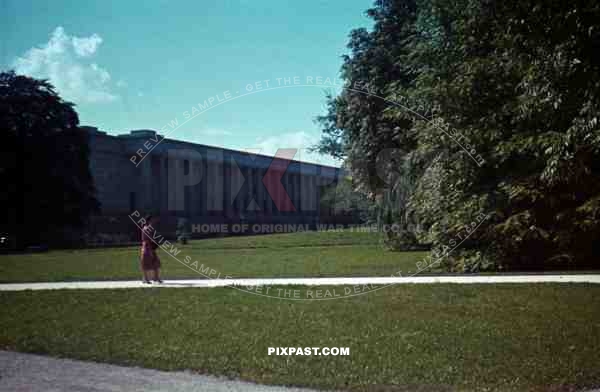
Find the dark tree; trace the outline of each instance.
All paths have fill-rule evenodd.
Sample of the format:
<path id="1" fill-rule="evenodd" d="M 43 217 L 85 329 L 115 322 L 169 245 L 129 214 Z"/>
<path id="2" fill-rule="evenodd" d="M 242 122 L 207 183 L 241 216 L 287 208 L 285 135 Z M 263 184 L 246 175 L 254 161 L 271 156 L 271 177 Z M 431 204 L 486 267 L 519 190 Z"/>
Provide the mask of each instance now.
<path id="1" fill-rule="evenodd" d="M 63 101 L 49 82 L 18 75 L 11 71 L 0 73 L 0 111 L 2 131 L 2 145 L 0 157 L 0 182 L 4 189 L 0 197 L 1 214 L 0 230 L 16 239 L 16 247 L 21 248 L 29 245 L 58 243 L 64 240 L 65 233 L 83 226 L 90 214 L 98 209 L 93 182 L 89 169 L 89 154 L 87 134 L 78 127 L 79 120 L 72 103 Z"/>
<path id="2" fill-rule="evenodd" d="M 487 269 L 531 269 L 577 267 L 597 267 L 600 248 L 600 84 L 600 3 L 584 1 L 558 2 L 527 0 L 516 2 L 477 0 L 378 0 L 368 13 L 374 21 L 373 30 L 357 29 L 351 35 L 349 45 L 351 54 L 345 58 L 342 73 L 347 82 L 362 81 L 370 84 L 377 96 L 349 89 L 329 101 L 329 113 L 319 118 L 324 134 L 318 150 L 347 158 L 354 180 L 371 194 L 381 192 L 380 172 L 391 178 L 383 192 L 400 191 L 407 195 L 406 215 L 413 216 L 428 229 L 428 238 L 442 253 L 460 243 L 448 258 L 451 268 L 463 271 Z M 373 168 L 384 149 L 396 150 L 399 160 L 386 159 L 375 177 Z M 417 116 L 421 101 L 431 122 Z M 404 107 L 388 104 L 400 95 Z M 402 185 L 401 178 L 408 178 L 408 187 Z M 482 215 L 490 218 L 480 222 Z"/>

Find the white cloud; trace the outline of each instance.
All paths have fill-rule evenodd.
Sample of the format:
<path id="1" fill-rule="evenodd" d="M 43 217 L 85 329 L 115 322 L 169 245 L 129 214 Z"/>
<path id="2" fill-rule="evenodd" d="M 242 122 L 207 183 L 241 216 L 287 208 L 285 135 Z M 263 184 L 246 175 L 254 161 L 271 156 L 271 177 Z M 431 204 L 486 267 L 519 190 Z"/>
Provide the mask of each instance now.
<path id="1" fill-rule="evenodd" d="M 103 41 L 101 37 L 96 34 L 91 35 L 93 36 L 80 38 L 78 37 L 72 37 L 72 44 L 76 54 L 81 57 L 88 57 L 95 53 L 98 47 Z"/>
<path id="2" fill-rule="evenodd" d="M 89 63 L 85 61 L 94 55 L 102 42 L 102 38 L 96 34 L 86 37 L 76 37 L 67 35 L 63 28 L 59 26 L 53 32 L 48 42 L 38 47 L 31 48 L 21 56 L 16 58 L 13 63 L 13 67 L 18 74 L 24 74 L 32 77 L 47 79 L 52 83 L 64 99 L 78 103 L 110 102 L 119 98 L 109 90 L 111 77 L 108 71 L 93 62 Z"/>
<path id="3" fill-rule="evenodd" d="M 303 131 L 300 131 L 262 138 L 257 139 L 256 147 L 260 149 L 260 154 L 269 155 L 273 156 L 280 149 L 287 149 L 294 148 L 298 150 L 293 158 L 295 160 L 315 163 L 327 165 L 340 166 L 341 162 L 328 156 L 309 151 L 310 148 L 317 144 L 320 139 L 320 135 L 311 135 Z"/>
<path id="4" fill-rule="evenodd" d="M 125 81 L 121 79 L 117 81 L 116 86 L 119 88 L 124 88 L 128 86 L 128 83 Z"/>

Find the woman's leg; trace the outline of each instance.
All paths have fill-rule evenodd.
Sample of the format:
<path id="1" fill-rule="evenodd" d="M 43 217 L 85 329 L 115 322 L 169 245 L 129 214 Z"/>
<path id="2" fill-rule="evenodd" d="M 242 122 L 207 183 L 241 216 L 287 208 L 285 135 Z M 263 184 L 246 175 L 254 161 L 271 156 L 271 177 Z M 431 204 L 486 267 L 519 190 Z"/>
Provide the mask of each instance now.
<path id="1" fill-rule="evenodd" d="M 144 283 L 150 283 L 151 277 L 151 266 L 149 269 L 148 257 L 150 257 L 150 254 L 148 249 L 146 248 L 142 248 L 140 262 L 140 266 L 142 270 Z"/>
<path id="2" fill-rule="evenodd" d="M 151 278 L 150 274 L 150 270 L 148 269 L 144 259 L 142 258 L 140 265 L 142 271 L 143 277 L 143 282 L 146 283 L 150 283 Z"/>
<path id="3" fill-rule="evenodd" d="M 161 264 L 160 259 L 157 253 L 155 251 L 154 253 L 154 266 L 153 270 L 154 274 L 154 280 L 157 282 L 162 283 L 162 281 L 160 278 L 160 270 Z"/>

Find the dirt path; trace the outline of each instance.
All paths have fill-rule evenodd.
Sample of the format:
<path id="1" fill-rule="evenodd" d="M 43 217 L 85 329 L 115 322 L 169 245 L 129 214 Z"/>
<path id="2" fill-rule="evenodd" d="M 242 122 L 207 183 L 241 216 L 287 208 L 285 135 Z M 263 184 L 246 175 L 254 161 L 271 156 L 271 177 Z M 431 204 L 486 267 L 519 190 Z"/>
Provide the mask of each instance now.
<path id="1" fill-rule="evenodd" d="M 127 367 L 65 359 L 61 359 L 6 351 L 0 351 L 0 391 L 12 391 L 50 392 L 61 391 L 112 392 L 120 391 L 141 392 L 184 392 L 193 391 L 226 392 L 244 391 L 253 392 L 308 392 L 311 390 L 284 387 L 264 386 L 241 381 L 229 380 L 210 376 L 198 375 L 187 372 L 166 372 L 148 369 Z"/>

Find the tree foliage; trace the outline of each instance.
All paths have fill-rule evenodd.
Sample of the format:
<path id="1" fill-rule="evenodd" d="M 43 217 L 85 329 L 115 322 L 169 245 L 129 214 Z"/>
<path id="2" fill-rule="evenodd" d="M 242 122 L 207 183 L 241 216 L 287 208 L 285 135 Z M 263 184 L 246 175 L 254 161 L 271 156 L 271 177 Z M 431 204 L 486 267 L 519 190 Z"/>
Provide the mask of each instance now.
<path id="1" fill-rule="evenodd" d="M 15 237 L 19 247 L 35 244 L 59 241 L 66 230 L 83 225 L 89 214 L 98 208 L 91 176 L 89 170 L 87 134 L 78 127 L 78 117 L 71 103 L 63 101 L 48 82 L 18 75 L 13 72 L 2 72 L 0 76 L 0 112 L 2 128 L 2 152 L 0 156 L 0 181 L 4 187 L 0 202 L 2 210 L 1 231 Z"/>
<path id="2" fill-rule="evenodd" d="M 360 188 L 374 196 L 401 189 L 405 196 L 399 208 L 427 228 L 426 240 L 431 241 L 453 269 L 468 271 L 493 268 L 537 269 L 591 266 L 600 250 L 600 136 L 598 120 L 600 105 L 600 4 L 581 1 L 568 2 L 461 0 L 452 3 L 439 0 L 379 0 L 368 13 L 374 20 L 373 30 L 357 29 L 350 35 L 350 55 L 344 59 L 342 71 L 349 88 L 330 100 L 330 112 L 319 119 L 327 136 L 334 136 L 353 171 Z M 383 151 L 394 150 L 395 159 L 388 159 Z M 358 80 L 369 88 L 352 88 Z M 321 143 L 321 151 L 327 151 L 328 143 Z"/>

